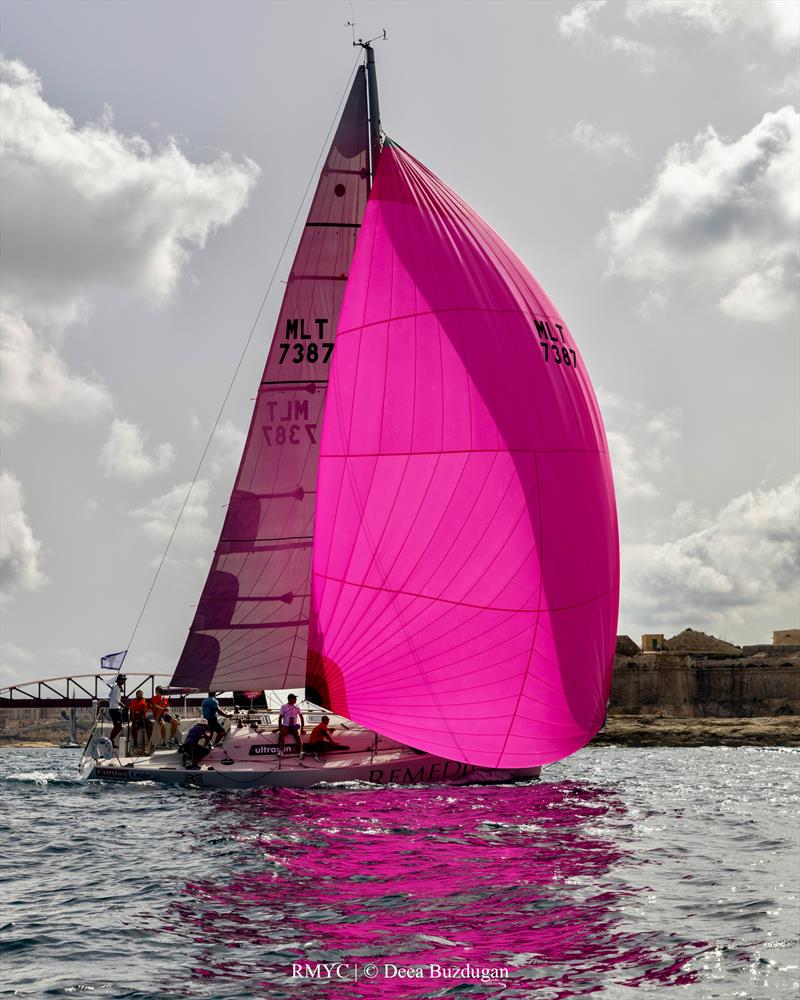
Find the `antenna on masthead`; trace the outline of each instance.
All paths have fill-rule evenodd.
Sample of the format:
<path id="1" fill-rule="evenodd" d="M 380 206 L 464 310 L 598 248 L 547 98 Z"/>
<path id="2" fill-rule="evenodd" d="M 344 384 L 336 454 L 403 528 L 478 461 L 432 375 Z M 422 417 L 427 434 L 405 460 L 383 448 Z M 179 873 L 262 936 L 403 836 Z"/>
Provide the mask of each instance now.
<path id="1" fill-rule="evenodd" d="M 351 2 L 350 7 L 350 20 L 345 22 L 345 26 L 351 27 L 352 35 L 352 41 L 354 46 L 356 45 L 355 32 L 356 23 L 354 19 L 353 6 Z"/>
<path id="2" fill-rule="evenodd" d="M 354 46 L 360 46 L 365 51 L 365 62 L 367 81 L 368 115 L 370 136 L 370 189 L 373 183 L 381 150 L 381 135 L 379 103 L 374 53 L 372 42 L 379 40 L 387 40 L 387 34 L 385 28 L 381 34 L 365 41 L 360 39 L 352 41 Z"/>

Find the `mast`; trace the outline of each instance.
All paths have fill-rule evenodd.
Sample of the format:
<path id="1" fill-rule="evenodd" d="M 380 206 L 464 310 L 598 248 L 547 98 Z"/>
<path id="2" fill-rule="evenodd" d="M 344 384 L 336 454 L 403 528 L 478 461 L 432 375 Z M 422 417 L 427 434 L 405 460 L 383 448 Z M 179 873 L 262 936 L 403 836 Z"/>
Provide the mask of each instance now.
<path id="1" fill-rule="evenodd" d="M 366 74 L 368 106 L 368 117 L 370 140 L 370 189 L 374 182 L 374 178 L 381 150 L 380 127 L 380 112 L 374 50 L 370 42 L 359 41 L 358 43 L 364 49 L 366 58 L 365 62 Z"/>

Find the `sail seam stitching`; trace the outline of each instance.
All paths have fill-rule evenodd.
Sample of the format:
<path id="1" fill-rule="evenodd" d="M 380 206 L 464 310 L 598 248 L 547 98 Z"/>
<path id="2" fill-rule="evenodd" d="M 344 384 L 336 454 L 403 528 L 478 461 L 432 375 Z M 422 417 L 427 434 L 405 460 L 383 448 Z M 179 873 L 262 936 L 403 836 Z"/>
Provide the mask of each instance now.
<path id="1" fill-rule="evenodd" d="M 434 595 L 403 590 L 336 577 L 314 570 L 314 575 L 336 583 L 401 596 L 414 597 L 463 607 L 500 613 L 543 614 L 560 612 L 586 606 L 607 596 L 612 592 L 613 588 L 594 595 L 584 600 L 570 604 L 531 609 L 511 607 L 496 607 L 489 605 L 483 605 Z"/>

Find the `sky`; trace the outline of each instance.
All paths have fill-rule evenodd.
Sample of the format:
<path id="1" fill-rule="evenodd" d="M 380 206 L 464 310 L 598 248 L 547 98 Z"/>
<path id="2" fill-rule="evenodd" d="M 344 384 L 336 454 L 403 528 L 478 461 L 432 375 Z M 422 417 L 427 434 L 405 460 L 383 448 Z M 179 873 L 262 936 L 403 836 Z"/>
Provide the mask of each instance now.
<path id="1" fill-rule="evenodd" d="M 316 2 L 4 0 L 2 7 L 2 303 L 2 668 L 0 684 L 94 671 L 101 655 L 126 647 L 274 268 L 278 274 L 128 656 L 128 670 L 171 673 L 184 641 L 217 538 L 297 235 L 291 226 L 355 61 L 348 19 L 360 35 L 389 34 L 376 45 L 383 128 L 470 203 L 525 261 L 568 321 L 599 396 L 612 454 L 622 540 L 621 634 L 701 629 L 738 643 L 769 642 L 772 630 L 798 626 L 798 221 L 798 5 L 780 0 L 666 0 L 554 2 L 357 2 Z"/>

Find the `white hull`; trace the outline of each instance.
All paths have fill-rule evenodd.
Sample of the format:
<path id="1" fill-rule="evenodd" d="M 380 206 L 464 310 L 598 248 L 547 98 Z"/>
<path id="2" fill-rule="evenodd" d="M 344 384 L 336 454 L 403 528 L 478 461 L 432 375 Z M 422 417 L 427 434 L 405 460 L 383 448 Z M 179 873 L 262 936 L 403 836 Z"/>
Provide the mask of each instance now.
<path id="1" fill-rule="evenodd" d="M 178 750 L 158 750 L 149 756 L 121 757 L 98 761 L 86 756 L 82 763 L 82 776 L 88 779 L 121 782 L 155 782 L 190 787 L 233 790 L 266 787 L 308 787 L 322 783 L 363 782 L 378 784 L 449 784 L 501 783 L 539 778 L 541 768 L 509 769 L 482 768 L 418 751 L 386 740 L 350 723 L 345 733 L 341 727 L 335 735 L 348 741 L 348 750 L 332 750 L 318 763 L 310 753 L 301 760 L 293 745 L 285 755 L 279 753 L 275 732 L 252 732 L 243 729 L 230 734 L 221 746 L 213 750 L 196 769 L 186 767 Z"/>
<path id="2" fill-rule="evenodd" d="M 324 783 L 347 782 L 367 782 L 379 784 L 424 784 L 433 783 L 453 785 L 485 783 L 502 783 L 539 778 L 541 768 L 537 767 L 524 769 L 501 769 L 479 768 L 426 754 L 409 756 L 334 767 L 295 761 L 294 766 L 286 765 L 280 768 L 231 766 L 220 770 L 212 765 L 195 770 L 184 768 L 177 760 L 172 764 L 123 759 L 112 764 L 92 765 L 86 775 L 89 779 L 122 782 L 140 782 L 151 781 L 182 786 L 214 789 L 239 790 L 266 787 L 283 787 L 302 788 Z"/>

